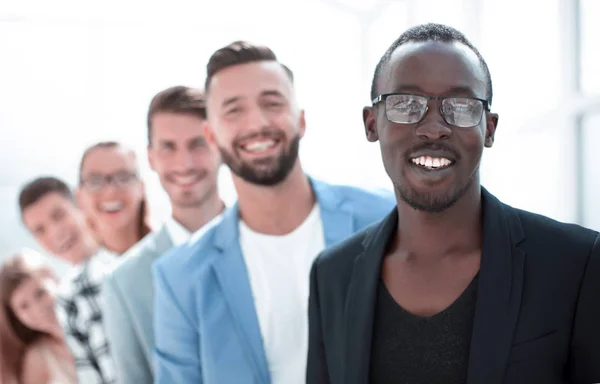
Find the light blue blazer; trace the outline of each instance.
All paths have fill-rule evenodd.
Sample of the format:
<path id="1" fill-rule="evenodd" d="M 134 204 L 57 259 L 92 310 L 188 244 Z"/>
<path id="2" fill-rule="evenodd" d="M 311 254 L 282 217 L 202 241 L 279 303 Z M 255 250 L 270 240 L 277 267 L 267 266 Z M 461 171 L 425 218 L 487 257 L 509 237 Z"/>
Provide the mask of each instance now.
<path id="1" fill-rule="evenodd" d="M 271 384 L 270 375 L 246 267 L 238 239 L 238 212 L 236 204 L 226 212 L 221 223 L 211 229 L 198 242 L 184 245 L 169 252 L 153 264 L 155 284 L 155 362 L 156 384 Z M 326 247 L 341 241 L 357 231 L 381 219 L 395 207 L 395 198 L 391 192 L 374 193 L 348 186 L 335 186 L 311 179 L 312 186 L 320 207 Z"/>

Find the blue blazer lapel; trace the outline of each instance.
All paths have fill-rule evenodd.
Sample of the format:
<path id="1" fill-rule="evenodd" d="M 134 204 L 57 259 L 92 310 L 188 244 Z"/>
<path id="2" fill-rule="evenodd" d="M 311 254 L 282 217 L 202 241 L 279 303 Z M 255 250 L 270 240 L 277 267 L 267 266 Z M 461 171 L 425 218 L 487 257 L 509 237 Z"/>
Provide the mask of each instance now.
<path id="1" fill-rule="evenodd" d="M 329 247 L 343 240 L 353 234 L 356 230 L 354 223 L 354 213 L 351 207 L 343 204 L 343 197 L 326 184 L 316 180 L 310 179 L 316 198 L 319 204 L 325 239 L 325 246 Z"/>
<path id="2" fill-rule="evenodd" d="M 225 301 L 229 307 L 237 327 L 236 331 L 239 333 L 241 346 L 247 351 L 260 383 L 270 384 L 269 371 L 257 316 L 247 270 L 239 243 L 238 222 L 238 208 L 235 204 L 225 215 L 222 222 L 216 230 L 215 237 L 215 246 L 222 251 L 222 256 L 213 264 Z"/>

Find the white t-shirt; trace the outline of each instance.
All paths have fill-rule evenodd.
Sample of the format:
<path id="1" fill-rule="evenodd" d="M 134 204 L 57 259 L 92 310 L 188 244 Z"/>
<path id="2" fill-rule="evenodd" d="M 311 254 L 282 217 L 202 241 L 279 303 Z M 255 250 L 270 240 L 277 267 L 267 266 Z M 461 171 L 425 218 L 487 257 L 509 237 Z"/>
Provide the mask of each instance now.
<path id="1" fill-rule="evenodd" d="M 308 305 L 310 269 L 315 258 L 325 247 L 323 228 L 318 203 L 313 209 L 302 224 L 291 233 L 281 236 L 265 235 L 252 230 L 240 219 L 240 243 L 247 268 L 270 372 L 272 384 L 306 384 L 306 361 L 308 350 Z"/>

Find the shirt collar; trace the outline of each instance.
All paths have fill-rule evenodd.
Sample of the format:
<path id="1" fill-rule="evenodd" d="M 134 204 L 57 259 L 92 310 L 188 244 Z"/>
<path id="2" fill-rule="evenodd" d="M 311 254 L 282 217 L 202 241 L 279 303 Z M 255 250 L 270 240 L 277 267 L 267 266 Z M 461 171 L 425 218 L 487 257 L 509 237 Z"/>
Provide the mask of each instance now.
<path id="1" fill-rule="evenodd" d="M 170 238 L 174 246 L 178 246 L 183 244 L 183 243 L 187 242 L 190 237 L 191 233 L 171 216 L 167 220 L 165 224 Z"/>

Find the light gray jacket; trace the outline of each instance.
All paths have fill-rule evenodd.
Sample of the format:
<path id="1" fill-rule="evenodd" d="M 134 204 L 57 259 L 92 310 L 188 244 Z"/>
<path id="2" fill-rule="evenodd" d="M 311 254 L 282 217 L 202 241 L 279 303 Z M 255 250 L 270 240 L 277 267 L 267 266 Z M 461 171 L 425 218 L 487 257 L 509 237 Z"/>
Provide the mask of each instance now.
<path id="1" fill-rule="evenodd" d="M 163 254 L 172 248 L 173 244 L 168 232 L 167 227 L 163 225 L 161 229 L 148 235 L 123 255 L 123 260 L 114 271 L 105 278 L 102 288 L 103 318 L 105 330 L 117 372 L 117 384 L 148 384 L 153 383 L 154 372 L 153 359 L 154 338 L 153 321 L 153 280 L 151 270 L 151 264 Z"/>

